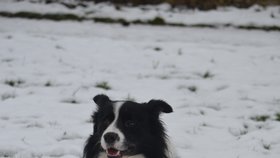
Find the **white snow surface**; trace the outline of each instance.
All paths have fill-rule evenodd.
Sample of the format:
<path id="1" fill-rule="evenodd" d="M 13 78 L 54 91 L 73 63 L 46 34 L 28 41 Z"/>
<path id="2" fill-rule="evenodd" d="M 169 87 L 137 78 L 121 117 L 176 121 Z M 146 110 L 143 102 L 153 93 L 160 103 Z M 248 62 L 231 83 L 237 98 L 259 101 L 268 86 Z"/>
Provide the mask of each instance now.
<path id="1" fill-rule="evenodd" d="M 48 158 L 52 157 L 67 158 L 78 158 L 82 156 L 82 152 L 85 141 L 92 132 L 90 117 L 96 107 L 92 100 L 93 96 L 101 93 L 106 94 L 113 99 L 121 99 L 132 98 L 139 102 L 146 102 L 152 99 L 161 99 L 166 101 L 174 108 L 174 112 L 170 114 L 161 114 L 168 133 L 180 158 L 215 158 L 219 157 L 234 158 L 278 158 L 280 154 L 280 122 L 276 120 L 276 113 L 280 113 L 280 32 L 249 31 L 230 29 L 198 29 L 167 27 L 135 26 L 125 27 L 118 25 L 110 25 L 96 24 L 92 22 L 58 22 L 0 18 L 0 157 L 33 158 Z M 97 89 L 96 84 L 105 81 L 111 86 L 111 90 Z M 265 115 L 270 117 L 265 121 L 257 121 L 251 118 Z M 203 77 L 208 71 L 209 77 Z M 73 99 L 78 103 L 72 104 Z"/>
<path id="2" fill-rule="evenodd" d="M 232 7 L 221 7 L 216 10 L 204 11 L 189 9 L 172 9 L 170 5 L 166 4 L 162 4 L 157 6 L 145 6 L 135 7 L 121 6 L 117 7 L 114 5 L 106 3 L 83 3 L 87 5 L 87 7 L 79 6 L 73 9 L 70 9 L 59 3 L 52 3 L 47 5 L 44 3 L 39 3 L 40 0 L 33 0 L 33 3 L 27 0 L 23 1 L 7 0 L 0 0 L 0 11 L 18 12 L 23 11 L 33 12 L 40 13 L 68 13 L 75 14 L 80 16 L 89 17 L 119 18 L 131 21 L 136 20 L 150 20 L 159 17 L 163 18 L 166 22 L 173 23 L 180 23 L 189 25 L 196 24 L 202 24 L 223 25 L 227 24 L 236 25 L 243 25 L 266 26 L 280 26 L 280 6 L 276 6 L 262 7 L 257 5 L 247 9 L 240 9 Z M 72 3 L 76 4 L 74 0 Z M 68 2 L 67 0 L 64 1 Z"/>

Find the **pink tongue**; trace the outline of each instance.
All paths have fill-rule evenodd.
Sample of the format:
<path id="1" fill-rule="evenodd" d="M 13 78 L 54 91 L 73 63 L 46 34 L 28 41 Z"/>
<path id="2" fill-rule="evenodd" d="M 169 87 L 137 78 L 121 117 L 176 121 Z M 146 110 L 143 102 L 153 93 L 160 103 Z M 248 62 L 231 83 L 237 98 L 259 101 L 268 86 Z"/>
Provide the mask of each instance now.
<path id="1" fill-rule="evenodd" d="M 111 148 L 109 149 L 107 149 L 107 151 L 108 155 L 113 156 L 119 156 L 120 152 L 119 154 L 119 151 Z"/>

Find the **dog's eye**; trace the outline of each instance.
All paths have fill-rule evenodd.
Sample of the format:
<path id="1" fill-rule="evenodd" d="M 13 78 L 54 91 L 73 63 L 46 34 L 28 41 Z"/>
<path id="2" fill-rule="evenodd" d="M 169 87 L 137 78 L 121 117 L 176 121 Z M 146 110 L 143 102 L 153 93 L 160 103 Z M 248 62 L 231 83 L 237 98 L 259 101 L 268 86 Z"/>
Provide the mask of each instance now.
<path id="1" fill-rule="evenodd" d="M 125 126 L 127 127 L 131 127 L 130 128 L 135 126 L 136 124 L 136 122 L 131 120 L 129 120 L 125 122 Z"/>

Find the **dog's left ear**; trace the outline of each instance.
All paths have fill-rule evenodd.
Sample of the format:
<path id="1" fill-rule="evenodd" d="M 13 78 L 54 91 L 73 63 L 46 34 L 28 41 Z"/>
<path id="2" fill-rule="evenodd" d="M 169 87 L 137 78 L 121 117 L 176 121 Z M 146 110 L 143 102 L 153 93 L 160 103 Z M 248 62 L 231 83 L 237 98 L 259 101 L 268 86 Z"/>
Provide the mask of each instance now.
<path id="1" fill-rule="evenodd" d="M 170 113 L 174 111 L 173 110 L 171 106 L 164 101 L 160 100 L 150 100 L 148 103 L 149 107 L 151 107 L 153 111 L 159 114 L 162 112 L 166 113 Z"/>
<path id="2" fill-rule="evenodd" d="M 104 105 L 109 102 L 110 102 L 110 101 L 109 97 L 103 94 L 98 94 L 100 95 L 96 95 L 93 99 L 96 104 L 100 107 Z"/>

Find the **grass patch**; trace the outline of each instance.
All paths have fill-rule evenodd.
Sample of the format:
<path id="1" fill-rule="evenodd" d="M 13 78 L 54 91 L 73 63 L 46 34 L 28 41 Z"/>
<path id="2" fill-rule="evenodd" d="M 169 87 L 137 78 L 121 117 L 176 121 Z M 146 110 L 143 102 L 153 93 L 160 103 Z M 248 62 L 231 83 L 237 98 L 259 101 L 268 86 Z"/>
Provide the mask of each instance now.
<path id="1" fill-rule="evenodd" d="M 138 19 L 139 20 L 134 20 L 130 23 L 135 24 L 146 24 L 146 22 Z"/>
<path id="2" fill-rule="evenodd" d="M 59 45 L 55 45 L 55 48 L 61 50 L 65 49 L 63 47 Z"/>
<path id="3" fill-rule="evenodd" d="M 109 85 L 107 81 L 104 81 L 96 83 L 95 87 L 98 88 L 106 90 L 111 90 L 112 89 L 110 85 Z"/>
<path id="4" fill-rule="evenodd" d="M 155 47 L 154 50 L 157 51 L 161 51 L 163 49 L 159 47 Z"/>
<path id="5" fill-rule="evenodd" d="M 154 19 L 150 20 L 147 21 L 148 24 L 153 25 L 166 25 L 166 23 L 164 19 L 160 17 L 155 17 Z"/>
<path id="6" fill-rule="evenodd" d="M 47 81 L 44 85 L 46 87 L 50 87 L 54 85 L 50 82 L 52 81 Z"/>
<path id="7" fill-rule="evenodd" d="M 8 85 L 12 87 L 18 87 L 26 82 L 20 79 L 16 79 L 18 80 L 5 80 L 4 84 Z"/>
<path id="8" fill-rule="evenodd" d="M 5 58 L 7 59 L 2 59 L 1 62 L 7 62 L 8 63 L 13 61 L 15 59 L 9 58 Z"/>
<path id="9" fill-rule="evenodd" d="M 202 115 L 205 115 L 205 111 L 201 110 L 198 112 Z"/>
<path id="10" fill-rule="evenodd" d="M 41 124 L 37 122 L 33 122 L 35 123 L 31 123 L 27 125 L 26 124 L 26 128 L 43 128 L 45 127 Z"/>
<path id="11" fill-rule="evenodd" d="M 241 130 L 240 133 L 240 135 L 245 135 L 249 132 L 246 130 Z"/>
<path id="12" fill-rule="evenodd" d="M 170 76 L 168 75 L 161 75 L 157 76 L 157 77 L 162 80 L 166 80 L 170 79 Z"/>
<path id="13" fill-rule="evenodd" d="M 32 12 L 21 11 L 23 12 L 12 13 L 8 12 L 0 12 L 0 16 L 2 16 L 12 18 L 20 18 L 35 19 L 40 20 L 44 19 L 58 21 L 66 20 L 70 20 L 81 21 L 85 19 L 82 17 L 80 17 L 74 14 L 64 13 L 50 13 L 44 14 Z"/>
<path id="14" fill-rule="evenodd" d="M 236 26 L 236 28 L 246 30 L 256 30 L 271 31 L 280 31 L 280 27 L 278 26 L 259 26 L 247 25 L 249 26 L 245 25 L 239 25 L 241 26 Z"/>
<path id="15" fill-rule="evenodd" d="M 180 85 L 176 88 L 180 90 L 182 90 L 180 89 L 187 90 L 185 89 L 189 90 L 189 91 L 194 93 L 197 92 L 198 89 L 197 86 L 193 85 L 191 86 L 181 85 Z"/>
<path id="16" fill-rule="evenodd" d="M 16 157 L 14 156 L 18 153 L 15 151 L 9 150 L 11 151 L 8 150 L 0 149 L 0 157 L 3 158 L 1 157 L 6 158 L 11 158 Z"/>
<path id="17" fill-rule="evenodd" d="M 268 115 L 257 115 L 259 116 L 254 116 L 250 118 L 253 120 L 259 122 L 264 122 L 270 118 L 270 116 Z"/>
<path id="18" fill-rule="evenodd" d="M 92 19 L 96 22 L 105 23 L 118 23 L 118 20 L 110 18 L 96 17 Z"/>
<path id="19" fill-rule="evenodd" d="M 166 25 L 176 27 L 189 27 L 191 26 L 181 23 L 166 23 Z"/>
<path id="20" fill-rule="evenodd" d="M 5 93 L 1 95 L 1 100 L 4 101 L 4 100 L 16 98 L 16 97 L 15 93 Z"/>
<path id="21" fill-rule="evenodd" d="M 180 48 L 177 53 L 179 57 L 180 56 L 183 55 L 183 52 Z"/>
<path id="22" fill-rule="evenodd" d="M 276 113 L 278 114 L 275 114 L 277 122 L 278 121 L 280 121 L 280 113 Z"/>
<path id="23" fill-rule="evenodd" d="M 71 99 L 66 99 L 62 101 L 64 103 L 77 104 L 81 103 L 77 100 L 73 98 L 69 98 Z"/>
<path id="24" fill-rule="evenodd" d="M 120 24 L 124 26 L 129 26 L 130 24 L 131 23 L 126 20 L 121 18 L 117 19 L 115 19 L 104 17 L 96 17 L 91 19 L 98 23 L 103 23 L 116 24 Z"/>
<path id="25" fill-rule="evenodd" d="M 188 90 L 192 92 L 197 92 L 197 87 L 195 86 L 190 86 L 189 85 Z"/>
<path id="26" fill-rule="evenodd" d="M 189 27 L 198 28 L 218 28 L 218 26 L 211 24 L 194 24 L 192 25 L 188 25 Z"/>
<path id="27" fill-rule="evenodd" d="M 271 145 L 269 144 L 263 144 L 263 148 L 267 150 L 270 150 L 271 149 Z"/>
<path id="28" fill-rule="evenodd" d="M 208 71 L 206 72 L 201 76 L 206 79 L 206 78 L 210 78 L 214 77 L 214 75 Z"/>
<path id="29" fill-rule="evenodd" d="M 204 79 L 213 78 L 214 76 L 214 74 L 210 73 L 212 72 L 207 71 L 204 73 L 197 73 L 197 75 Z"/>

